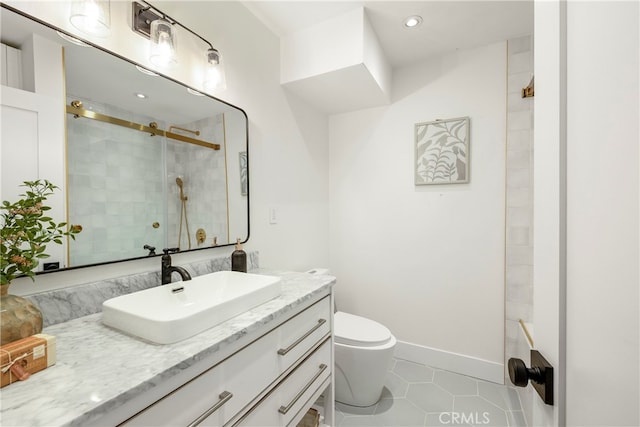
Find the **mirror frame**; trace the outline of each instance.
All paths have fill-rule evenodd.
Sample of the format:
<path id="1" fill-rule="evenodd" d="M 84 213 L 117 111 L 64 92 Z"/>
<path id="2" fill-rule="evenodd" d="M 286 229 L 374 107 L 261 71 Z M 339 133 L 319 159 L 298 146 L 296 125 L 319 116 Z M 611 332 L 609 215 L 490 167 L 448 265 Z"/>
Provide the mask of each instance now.
<path id="1" fill-rule="evenodd" d="M 168 76 L 159 71 L 153 70 L 158 76 L 183 87 L 190 90 L 195 91 L 205 96 L 230 107 L 242 113 L 245 119 L 245 144 L 247 156 L 246 158 L 247 190 L 246 199 L 247 213 L 246 218 L 247 230 L 246 237 L 240 242 L 244 244 L 249 240 L 251 234 L 250 213 L 250 170 L 249 137 L 249 121 L 248 116 L 242 108 L 190 86 L 174 78 Z M 91 47 L 135 66 L 146 67 L 136 62 L 117 53 L 98 45 L 75 34 L 72 34 L 49 23 L 13 7 L 2 2 L 0 5 L 0 10 L 5 9 L 52 30 L 66 35 L 79 40 Z M 140 260 L 162 256 L 162 252 L 158 254 L 127 258 L 116 260 L 60 268 L 52 270 L 42 271 L 35 272 L 38 275 L 47 274 L 67 271 L 131 261 Z M 183 253 L 215 249 L 225 247 L 234 246 L 237 242 L 231 242 L 226 244 L 183 250 L 176 253 Z"/>

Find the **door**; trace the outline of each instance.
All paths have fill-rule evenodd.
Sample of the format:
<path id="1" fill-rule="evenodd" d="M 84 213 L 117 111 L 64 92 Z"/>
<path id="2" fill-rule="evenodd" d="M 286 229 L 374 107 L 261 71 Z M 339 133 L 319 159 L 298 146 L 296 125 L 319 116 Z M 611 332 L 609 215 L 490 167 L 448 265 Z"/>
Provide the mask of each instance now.
<path id="1" fill-rule="evenodd" d="M 639 116 L 640 3 L 636 2 L 580 2 L 546 1 L 535 3 L 535 42 L 534 215 L 534 326 L 536 347 L 554 367 L 554 406 L 545 405 L 534 393 L 531 425 L 538 426 L 640 426 L 640 320 L 639 316 L 640 242 Z"/>
<path id="2" fill-rule="evenodd" d="M 564 11 L 566 5 L 557 1 L 535 2 L 534 50 L 535 78 L 536 89 L 534 102 L 534 314 L 535 348 L 554 366 L 554 406 L 545 405 L 536 393 L 532 393 L 532 420 L 528 420 L 531 426 L 551 426 L 564 425 L 564 376 L 565 332 L 564 324 L 566 277 L 565 235 L 566 229 L 566 193 L 565 176 L 566 170 L 565 153 L 566 149 L 565 120 L 566 92 L 563 74 L 566 67 L 566 59 L 563 43 Z"/>

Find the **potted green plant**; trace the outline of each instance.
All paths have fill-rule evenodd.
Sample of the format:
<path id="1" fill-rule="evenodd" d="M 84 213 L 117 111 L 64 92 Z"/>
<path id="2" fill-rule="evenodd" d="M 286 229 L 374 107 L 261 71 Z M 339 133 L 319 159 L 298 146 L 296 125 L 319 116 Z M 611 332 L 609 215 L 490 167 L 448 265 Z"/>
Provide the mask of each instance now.
<path id="1" fill-rule="evenodd" d="M 28 300 L 8 293 L 9 287 L 14 278 L 24 276 L 29 277 L 33 280 L 40 260 L 49 257 L 45 252 L 47 244 L 52 243 L 61 244 L 65 235 L 75 239 L 75 235 L 81 231 L 81 226 L 70 226 L 64 222 L 57 223 L 46 214 L 51 208 L 45 205 L 45 201 L 58 187 L 46 180 L 25 181 L 22 186 L 27 188 L 25 192 L 19 195 L 21 198 L 15 202 L 3 201 L 0 207 L 0 249 L 1 253 L 0 278 L 0 298 L 2 345 L 42 331 L 42 315 L 39 309 Z"/>

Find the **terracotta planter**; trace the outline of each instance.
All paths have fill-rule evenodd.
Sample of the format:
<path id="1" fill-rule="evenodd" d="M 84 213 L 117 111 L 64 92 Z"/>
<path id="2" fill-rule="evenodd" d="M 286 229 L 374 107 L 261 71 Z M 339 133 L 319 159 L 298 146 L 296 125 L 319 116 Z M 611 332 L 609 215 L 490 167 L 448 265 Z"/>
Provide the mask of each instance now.
<path id="1" fill-rule="evenodd" d="M 2 285 L 0 295 L 0 312 L 1 346 L 8 343 L 42 332 L 43 322 L 42 314 L 39 308 L 27 299 L 7 293 L 10 285 Z"/>

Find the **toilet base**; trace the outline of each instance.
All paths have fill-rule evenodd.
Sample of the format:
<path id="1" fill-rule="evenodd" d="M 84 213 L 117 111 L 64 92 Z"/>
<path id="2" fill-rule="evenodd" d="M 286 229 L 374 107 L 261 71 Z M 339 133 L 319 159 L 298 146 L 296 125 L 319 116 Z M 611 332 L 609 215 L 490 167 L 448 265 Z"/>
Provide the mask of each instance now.
<path id="1" fill-rule="evenodd" d="M 363 407 L 372 406 L 380 400 L 384 386 L 385 379 L 391 363 L 396 342 L 396 338 L 392 336 L 390 341 L 384 345 L 373 347 L 357 347 L 335 343 L 335 401 L 352 406 Z"/>

